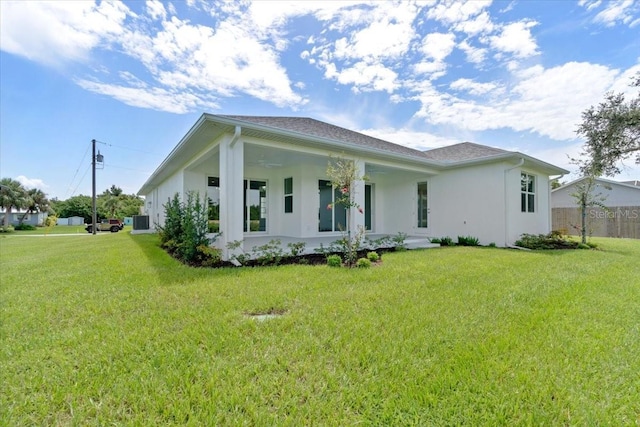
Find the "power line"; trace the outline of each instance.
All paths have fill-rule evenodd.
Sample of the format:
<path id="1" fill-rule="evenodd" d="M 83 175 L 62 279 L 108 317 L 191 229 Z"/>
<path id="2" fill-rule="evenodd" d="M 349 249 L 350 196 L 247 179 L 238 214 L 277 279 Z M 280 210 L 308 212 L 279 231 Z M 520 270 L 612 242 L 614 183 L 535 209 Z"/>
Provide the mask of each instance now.
<path id="1" fill-rule="evenodd" d="M 67 192 L 65 194 L 65 198 L 67 197 L 68 191 L 72 186 L 75 179 L 78 173 L 83 162 L 84 162 L 89 150 L 91 146 L 91 144 L 89 144 L 80 163 L 77 168 L 73 177 L 70 183 L 67 188 Z M 81 183 L 78 183 L 78 187 L 79 185 Z M 86 171 L 85 174 L 86 176 Z"/>
<path id="2" fill-rule="evenodd" d="M 82 176 L 82 177 L 73 191 L 70 196 L 71 197 L 73 196 L 82 182 L 84 178 L 89 170 L 91 166 L 91 164 L 87 166 L 87 168 Z"/>
<path id="3" fill-rule="evenodd" d="M 105 145 L 112 147 L 128 150 L 132 151 L 141 152 L 147 154 L 158 155 L 162 155 L 159 153 L 153 152 L 146 150 L 139 149 L 116 145 L 109 143 L 101 141 L 96 140 L 96 142 Z"/>
<path id="4" fill-rule="evenodd" d="M 111 164 L 106 164 L 105 162 L 104 166 L 107 167 L 109 167 L 128 170 L 139 172 L 148 175 L 150 174 L 150 172 L 132 168 L 115 165 Z"/>

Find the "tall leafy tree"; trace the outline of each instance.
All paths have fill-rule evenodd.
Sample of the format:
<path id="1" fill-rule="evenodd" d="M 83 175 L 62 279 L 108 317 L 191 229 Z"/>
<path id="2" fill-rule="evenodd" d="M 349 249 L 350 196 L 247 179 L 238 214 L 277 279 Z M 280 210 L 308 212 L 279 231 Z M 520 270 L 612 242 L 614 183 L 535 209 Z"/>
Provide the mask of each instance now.
<path id="1" fill-rule="evenodd" d="M 581 169 L 584 175 L 614 175 L 621 172 L 618 166 L 619 161 L 635 157 L 635 162 L 640 164 L 640 90 L 635 97 L 627 101 L 624 94 L 611 92 L 606 95 L 605 100 L 596 107 L 592 106 L 581 114 L 583 121 L 575 132 L 586 139 L 583 154 L 589 159 L 582 163 Z M 638 71 L 630 86 L 640 88 L 640 72 Z"/>
<path id="2" fill-rule="evenodd" d="M 80 195 L 71 197 L 65 201 L 56 203 L 57 212 L 59 217 L 64 218 L 74 216 L 78 216 L 83 217 L 86 223 L 90 223 L 92 219 L 92 200 L 91 196 Z"/>
<path id="3" fill-rule="evenodd" d="M 13 208 L 17 209 L 21 209 L 28 206 L 28 197 L 27 192 L 20 182 L 10 178 L 2 178 L 0 181 L 0 206 L 5 210 L 4 221 L 3 225 L 6 227 L 10 224 L 9 219 Z"/>

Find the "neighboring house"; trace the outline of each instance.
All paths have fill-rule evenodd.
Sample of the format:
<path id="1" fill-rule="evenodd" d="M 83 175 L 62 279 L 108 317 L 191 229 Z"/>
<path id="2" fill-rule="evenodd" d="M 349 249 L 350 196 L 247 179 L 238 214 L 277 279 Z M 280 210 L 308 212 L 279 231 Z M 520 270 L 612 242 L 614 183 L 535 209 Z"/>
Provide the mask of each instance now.
<path id="1" fill-rule="evenodd" d="M 200 118 L 137 193 L 145 197 L 145 214 L 149 215 L 151 224 L 164 224 L 164 204 L 177 193 L 183 198 L 191 190 L 207 196 L 219 215 L 220 238 L 217 243 L 227 258 L 226 243 L 259 236 L 277 238 L 311 239 L 321 237 L 339 237 L 346 220 L 345 209 L 326 209 L 337 197 L 329 185 L 326 169 L 332 155 L 352 159 L 368 180 L 354 183 L 356 201 L 365 211 L 350 210 L 352 230 L 362 225 L 373 235 L 394 235 L 401 232 L 410 236 L 439 237 L 475 236 L 483 244 L 512 245 L 522 233 L 547 233 L 551 230 L 549 177 L 569 173 L 563 169 L 518 152 L 512 152 L 471 143 L 464 143 L 423 152 L 309 118 L 205 115 Z"/>
<path id="2" fill-rule="evenodd" d="M 587 208 L 587 224 L 589 234 L 602 237 L 617 237 L 640 238 L 640 190 L 639 181 L 619 182 L 601 178 L 595 178 L 595 186 L 591 193 L 599 199 L 603 199 L 602 203 L 607 209 L 596 207 Z M 581 213 L 576 200 L 572 195 L 578 192 L 577 186 L 587 178 L 581 178 L 556 188 L 552 192 L 552 226 L 554 230 L 559 230 L 574 234 L 578 233 L 581 222 Z"/>
<path id="3" fill-rule="evenodd" d="M 63 218 L 58 218 L 57 223 L 57 225 L 68 225 L 72 226 L 77 225 L 84 225 L 84 219 L 83 217 L 75 216 L 71 216 L 73 217 Z"/>
<path id="4" fill-rule="evenodd" d="M 21 223 L 26 224 L 35 226 L 44 225 L 45 222 L 48 216 L 48 212 L 39 212 L 31 213 L 27 212 L 25 217 L 25 211 L 12 211 L 10 214 L 9 223 L 14 226 L 15 226 Z M 0 225 L 4 224 L 5 209 L 0 210 Z"/>

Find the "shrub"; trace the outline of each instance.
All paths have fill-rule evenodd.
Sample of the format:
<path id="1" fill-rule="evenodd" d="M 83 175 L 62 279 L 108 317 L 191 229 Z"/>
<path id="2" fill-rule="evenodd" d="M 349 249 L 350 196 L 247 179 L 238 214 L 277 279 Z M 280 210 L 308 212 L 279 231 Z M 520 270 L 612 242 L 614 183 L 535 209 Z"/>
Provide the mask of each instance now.
<path id="1" fill-rule="evenodd" d="M 395 250 L 397 251 L 401 251 L 406 250 L 406 246 L 405 241 L 407 234 L 400 231 L 397 235 L 392 238 L 392 240 L 395 245 Z"/>
<path id="2" fill-rule="evenodd" d="M 367 258 L 359 258 L 356 263 L 356 267 L 359 268 L 367 268 L 371 267 L 371 261 Z"/>
<path id="3" fill-rule="evenodd" d="M 230 261 L 236 261 L 241 264 L 245 264 L 250 258 L 249 255 L 244 252 L 243 245 L 243 240 L 235 240 L 227 243 L 227 247 L 231 252 Z"/>
<path id="4" fill-rule="evenodd" d="M 200 264 L 202 257 L 202 252 L 198 248 L 202 246 L 209 246 L 213 241 L 207 237 L 209 230 L 207 206 L 201 201 L 198 193 L 188 192 L 186 203 L 181 203 L 177 192 L 165 206 L 165 223 L 163 227 L 159 227 L 161 246 L 177 258 L 188 264 Z M 208 256 L 203 259 L 208 260 Z"/>
<path id="5" fill-rule="evenodd" d="M 295 243 L 288 243 L 287 247 L 289 248 L 290 254 L 292 257 L 296 257 L 302 254 L 303 253 L 306 246 L 306 242 L 297 242 Z"/>
<path id="6" fill-rule="evenodd" d="M 163 247 L 168 242 L 172 240 L 178 243 L 181 239 L 182 233 L 182 224 L 183 208 L 178 193 L 175 193 L 174 197 L 165 204 L 163 205 L 165 212 L 165 219 L 164 226 L 158 226 L 161 243 Z"/>
<path id="7" fill-rule="evenodd" d="M 197 247 L 196 256 L 196 262 L 200 265 L 204 267 L 212 267 L 217 265 L 221 263 L 221 258 L 222 252 L 220 249 L 205 245 L 201 245 Z"/>
<path id="8" fill-rule="evenodd" d="M 52 227 L 56 225 L 57 223 L 58 217 L 55 215 L 50 215 L 45 219 L 44 226 L 47 227 Z"/>
<path id="9" fill-rule="evenodd" d="M 389 248 L 394 246 L 393 240 L 390 236 L 386 235 L 377 239 L 373 239 L 365 238 L 365 245 L 370 249 Z"/>
<path id="10" fill-rule="evenodd" d="M 516 246 L 522 247 L 535 250 L 568 249 L 574 249 L 578 247 L 578 242 L 569 240 L 566 236 L 562 236 L 561 234 L 552 232 L 553 233 L 536 235 L 528 234 L 522 234 L 520 239 L 515 242 Z"/>
<path id="11" fill-rule="evenodd" d="M 333 254 L 335 255 L 331 255 L 327 256 L 327 265 L 331 267 L 339 267 L 342 265 L 342 261 L 341 256 Z"/>
<path id="12" fill-rule="evenodd" d="M 440 241 L 441 246 L 455 246 L 455 245 L 452 238 L 447 236 L 446 236 L 439 239 Z"/>
<path id="13" fill-rule="evenodd" d="M 367 259 L 371 261 L 372 262 L 377 262 L 380 258 L 379 254 L 377 252 L 373 251 L 367 253 Z"/>
<path id="14" fill-rule="evenodd" d="M 24 224 L 19 224 L 14 227 L 15 230 L 25 231 L 36 230 L 36 227 L 32 225 L 22 223 Z"/>
<path id="15" fill-rule="evenodd" d="M 439 238 L 431 238 L 430 241 L 430 243 L 437 244 L 441 244 L 441 239 Z"/>
<path id="16" fill-rule="evenodd" d="M 252 252 L 254 253 L 256 261 L 261 265 L 267 265 L 271 264 L 278 265 L 282 259 L 283 255 L 283 252 L 281 248 L 281 241 L 278 239 L 272 239 L 267 243 L 263 245 L 252 248 Z"/>
<path id="17" fill-rule="evenodd" d="M 591 249 L 591 246 L 587 244 L 582 243 L 578 243 L 577 248 L 578 249 Z"/>
<path id="18" fill-rule="evenodd" d="M 478 246 L 479 244 L 479 239 L 475 237 L 471 236 L 458 236 L 458 242 L 457 244 L 461 246 Z"/>
<path id="19" fill-rule="evenodd" d="M 12 225 L 7 225 L 9 226 L 1 226 L 0 228 L 0 232 L 5 233 L 10 233 L 14 232 L 15 229 L 14 228 Z"/>
<path id="20" fill-rule="evenodd" d="M 494 248 L 497 246 L 495 242 L 490 242 L 488 246 Z"/>

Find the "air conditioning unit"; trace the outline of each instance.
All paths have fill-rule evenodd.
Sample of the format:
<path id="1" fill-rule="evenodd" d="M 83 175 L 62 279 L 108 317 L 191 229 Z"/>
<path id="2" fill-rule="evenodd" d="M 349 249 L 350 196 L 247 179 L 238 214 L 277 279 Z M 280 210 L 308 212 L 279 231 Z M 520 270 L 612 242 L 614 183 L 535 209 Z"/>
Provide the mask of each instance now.
<path id="1" fill-rule="evenodd" d="M 148 230 L 149 228 L 149 216 L 147 215 L 134 215 L 133 218 L 133 230 Z"/>

